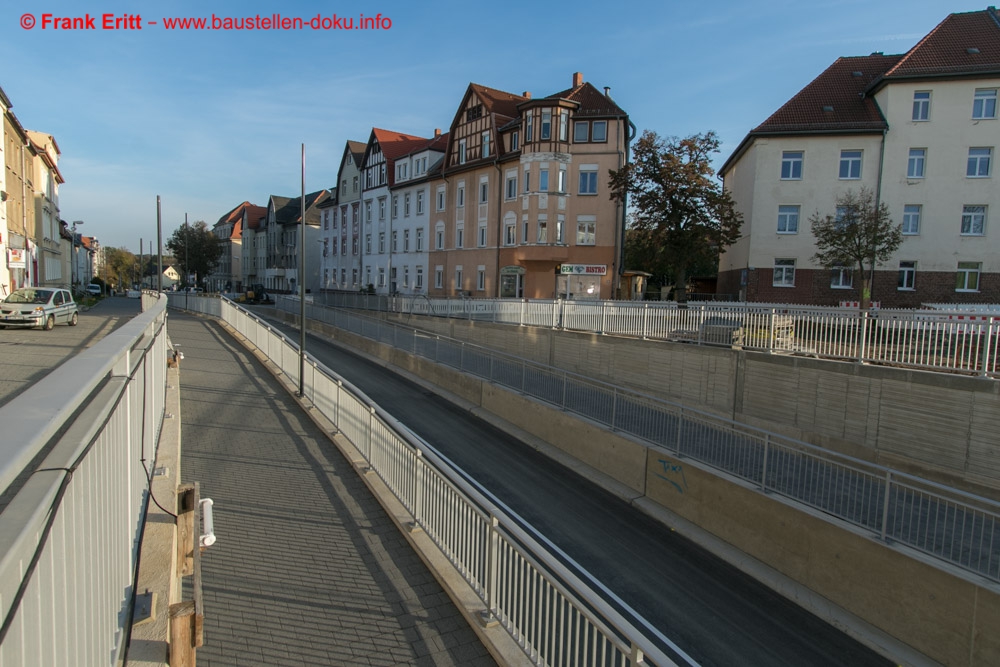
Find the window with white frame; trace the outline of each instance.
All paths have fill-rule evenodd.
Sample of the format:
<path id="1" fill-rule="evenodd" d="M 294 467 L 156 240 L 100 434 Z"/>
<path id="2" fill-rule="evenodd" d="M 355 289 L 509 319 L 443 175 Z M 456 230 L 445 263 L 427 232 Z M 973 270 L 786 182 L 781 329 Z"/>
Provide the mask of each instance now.
<path id="1" fill-rule="evenodd" d="M 396 220 L 399 216 L 399 195 L 394 195 L 392 199 L 392 218 Z"/>
<path id="2" fill-rule="evenodd" d="M 595 245 L 596 239 L 596 216 L 589 216 L 581 215 L 577 217 L 577 224 L 576 245 L 587 246 Z"/>
<path id="3" fill-rule="evenodd" d="M 481 265 L 477 267 L 477 291 L 485 291 L 486 287 L 486 271 L 485 266 Z"/>
<path id="4" fill-rule="evenodd" d="M 982 205 L 965 205 L 963 209 L 961 228 L 961 235 L 981 236 L 984 234 L 986 221 L 987 207 Z"/>
<path id="5" fill-rule="evenodd" d="M 589 141 L 589 121 L 574 121 L 574 143 L 584 143 Z"/>
<path id="6" fill-rule="evenodd" d="M 488 203 L 489 187 L 488 181 L 484 180 L 480 182 L 479 199 L 479 203 L 482 204 Z"/>
<path id="7" fill-rule="evenodd" d="M 455 291 L 462 291 L 463 287 L 463 267 L 460 265 L 455 267 Z"/>
<path id="8" fill-rule="evenodd" d="M 407 175 L 407 164 L 404 162 L 400 162 L 397 166 L 397 179 L 402 180 L 406 179 Z"/>
<path id="9" fill-rule="evenodd" d="M 579 194 L 584 195 L 597 195 L 597 183 L 598 171 L 596 165 L 582 165 L 580 169 L 579 178 Z"/>
<path id="10" fill-rule="evenodd" d="M 603 143 L 607 141 L 607 121 L 593 121 L 592 126 L 591 141 L 597 143 Z"/>
<path id="11" fill-rule="evenodd" d="M 969 149 L 967 165 L 967 177 L 972 178 L 982 178 L 989 177 L 991 172 L 991 168 L 992 148 L 984 147 L 975 147 Z"/>
<path id="12" fill-rule="evenodd" d="M 398 231 L 394 230 L 391 234 L 391 252 L 395 255 L 398 251 Z"/>
<path id="13" fill-rule="evenodd" d="M 424 248 L 424 229 L 422 227 L 415 229 L 415 248 L 417 252 L 423 252 Z"/>
<path id="14" fill-rule="evenodd" d="M 542 214 L 538 216 L 537 237 L 537 242 L 540 244 L 548 243 L 547 215 Z"/>
<path id="15" fill-rule="evenodd" d="M 901 291 L 910 291 L 915 289 L 916 261 L 900 261 L 898 274 L 897 289 Z"/>
<path id="16" fill-rule="evenodd" d="M 443 266 L 437 265 L 435 268 L 435 288 L 439 289 L 443 288 Z"/>
<path id="17" fill-rule="evenodd" d="M 912 121 L 929 121 L 929 108 L 931 97 L 931 91 L 914 91 L 912 111 Z"/>
<path id="18" fill-rule="evenodd" d="M 489 131 L 486 131 L 481 134 L 482 150 L 482 158 L 488 158 L 490 155 L 490 135 Z"/>
<path id="19" fill-rule="evenodd" d="M 464 247 L 464 224 L 460 223 L 456 225 L 456 240 L 455 247 L 460 249 Z"/>
<path id="20" fill-rule="evenodd" d="M 416 215 L 422 215 L 424 211 L 424 191 L 419 189 L 416 193 Z"/>
<path id="21" fill-rule="evenodd" d="M 504 220 L 504 244 L 507 246 L 513 246 L 517 244 L 516 233 L 516 216 L 512 213 L 508 213 Z"/>
<path id="22" fill-rule="evenodd" d="M 446 193 L 444 187 L 439 187 L 437 190 L 437 197 L 436 210 L 440 212 L 444 210 L 445 206 L 445 200 Z"/>
<path id="23" fill-rule="evenodd" d="M 458 145 L 458 160 L 459 164 L 465 164 L 466 160 L 466 141 L 464 138 L 459 140 Z"/>
<path id="24" fill-rule="evenodd" d="M 841 266 L 831 268 L 831 288 L 838 289 L 847 289 L 853 287 L 853 271 L 849 268 Z"/>
<path id="25" fill-rule="evenodd" d="M 409 266 L 404 264 L 403 271 L 403 276 L 402 287 L 409 287 Z"/>
<path id="26" fill-rule="evenodd" d="M 514 174 L 510 174 L 506 177 L 505 188 L 505 200 L 512 200 L 516 198 L 517 194 L 517 177 L 515 172 Z"/>
<path id="27" fill-rule="evenodd" d="M 533 141 L 533 113 L 530 109 L 526 114 L 525 125 L 526 130 L 525 133 L 525 141 L 529 142 Z"/>
<path id="28" fill-rule="evenodd" d="M 385 221 L 386 203 L 385 197 L 381 197 L 378 199 L 379 219 L 381 221 Z"/>
<path id="29" fill-rule="evenodd" d="M 465 202 L 465 189 L 464 184 L 460 184 L 456 191 L 456 208 L 464 208 Z"/>
<path id="30" fill-rule="evenodd" d="M 365 222 L 369 224 L 372 220 L 372 200 L 365 200 Z"/>
<path id="31" fill-rule="evenodd" d="M 346 273 L 346 268 L 342 268 L 341 271 L 341 285 L 346 285 L 347 278 Z M 355 283 L 356 285 L 356 281 L 355 279 Z"/>
<path id="32" fill-rule="evenodd" d="M 795 259 L 789 259 L 777 258 L 774 261 L 773 278 L 773 286 L 784 287 L 793 287 L 795 274 Z"/>
<path id="33" fill-rule="evenodd" d="M 510 151 L 515 151 L 519 150 L 519 132 L 515 130 L 510 135 Z"/>
<path id="34" fill-rule="evenodd" d="M 357 257 L 359 250 L 359 241 L 357 237 L 352 237 L 352 254 Z"/>
<path id="35" fill-rule="evenodd" d="M 800 211 L 800 205 L 779 205 L 778 213 L 777 230 L 778 234 L 796 234 L 798 230 Z"/>
<path id="36" fill-rule="evenodd" d="M 483 222 L 478 225 L 478 237 L 477 239 L 478 243 L 478 247 L 486 247 L 487 243 L 487 227 L 485 222 Z"/>
<path id="37" fill-rule="evenodd" d="M 529 241 L 529 218 L 527 214 L 522 214 L 522 235 L 521 242 L 526 245 Z"/>
<path id="38" fill-rule="evenodd" d="M 365 238 L 365 251 L 366 255 L 370 255 L 372 250 L 372 238 L 371 234 L 367 234 Z"/>
<path id="39" fill-rule="evenodd" d="M 378 254 L 385 254 L 385 232 L 379 232 L 378 249 Z"/>
<path id="40" fill-rule="evenodd" d="M 524 172 L 524 192 L 526 193 L 530 192 L 530 171 L 526 166 Z"/>
<path id="41" fill-rule="evenodd" d="M 390 270 L 389 279 L 392 284 L 391 285 L 394 291 L 397 283 L 397 268 L 393 266 Z"/>
<path id="42" fill-rule="evenodd" d="M 556 227 L 555 242 L 562 245 L 565 241 L 564 235 L 565 221 L 565 216 L 559 213 L 556 217 Z"/>
<path id="43" fill-rule="evenodd" d="M 444 250 L 444 243 L 445 227 L 443 222 L 437 222 L 435 228 L 435 250 Z"/>
<path id="44" fill-rule="evenodd" d="M 922 205 L 914 205 L 904 205 L 903 217 L 901 227 L 903 235 L 918 235 L 920 231 L 920 222 L 922 211 Z"/>
<path id="45" fill-rule="evenodd" d="M 956 291 L 961 292 L 978 292 L 981 269 L 981 263 L 977 262 L 958 262 L 956 277 Z"/>
<path id="46" fill-rule="evenodd" d="M 352 269 L 352 285 L 358 285 L 358 269 Z"/>
<path id="47" fill-rule="evenodd" d="M 805 155 L 800 151 L 784 151 L 782 154 L 781 171 L 781 180 L 801 180 L 802 176 L 803 156 Z"/>
<path id="48" fill-rule="evenodd" d="M 551 109 L 543 109 L 541 113 L 540 136 L 540 140 L 546 140 L 551 138 L 552 113 Z"/>
<path id="49" fill-rule="evenodd" d="M 539 174 L 539 191 L 544 193 L 548 192 L 549 182 L 549 169 L 540 169 Z"/>
<path id="50" fill-rule="evenodd" d="M 840 155 L 839 178 L 845 180 L 853 180 L 860 179 L 861 175 L 862 159 L 862 151 L 858 150 L 842 150 Z"/>
<path id="51" fill-rule="evenodd" d="M 422 264 L 415 267 L 415 280 L 414 287 L 419 290 L 424 288 L 424 273 Z"/>
<path id="52" fill-rule="evenodd" d="M 411 210 L 411 197 L 410 193 L 404 193 L 404 217 L 409 217 Z"/>
<path id="53" fill-rule="evenodd" d="M 557 192 L 564 193 L 566 192 L 566 167 L 561 165 L 558 170 L 557 187 Z"/>
<path id="54" fill-rule="evenodd" d="M 378 287 L 384 287 L 386 283 L 385 280 L 385 270 L 383 267 L 379 267 L 378 272 Z"/>
<path id="55" fill-rule="evenodd" d="M 371 270 L 371 266 L 365 268 L 365 285 L 369 285 L 372 284 Z"/>
<path id="56" fill-rule="evenodd" d="M 568 141 L 568 134 L 569 116 L 567 110 L 560 110 L 559 115 L 560 122 L 559 127 L 559 141 L 564 142 Z"/>
<path id="57" fill-rule="evenodd" d="M 975 89 L 972 117 L 974 119 L 992 119 L 997 117 L 997 88 L 990 89 Z"/>
<path id="58" fill-rule="evenodd" d="M 913 148 L 909 150 L 907 169 L 907 178 L 912 179 L 917 179 L 924 178 L 925 171 L 926 149 L 922 148 Z"/>
<path id="59" fill-rule="evenodd" d="M 404 233 L 403 252 L 409 252 L 410 248 L 410 229 L 405 229 Z"/>

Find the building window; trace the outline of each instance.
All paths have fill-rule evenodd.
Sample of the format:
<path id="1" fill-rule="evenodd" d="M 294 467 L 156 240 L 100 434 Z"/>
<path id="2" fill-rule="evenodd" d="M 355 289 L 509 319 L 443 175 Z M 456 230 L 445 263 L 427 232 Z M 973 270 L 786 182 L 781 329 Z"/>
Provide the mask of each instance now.
<path id="1" fill-rule="evenodd" d="M 347 278 L 346 277 L 346 268 L 342 268 L 341 271 L 341 285 L 346 285 Z M 346 189 L 346 184 L 345 187 Z"/>
<path id="2" fill-rule="evenodd" d="M 370 256 L 372 245 L 371 246 L 372 239 L 371 234 L 367 234 L 365 240 L 365 254 Z"/>
<path id="3" fill-rule="evenodd" d="M 538 221 L 537 236 L 537 242 L 540 244 L 544 244 L 548 242 L 547 227 L 547 219 L 540 216 Z"/>
<path id="4" fill-rule="evenodd" d="M 423 281 L 423 267 L 418 265 L 415 269 L 415 289 L 422 290 L 424 286 Z"/>
<path id="5" fill-rule="evenodd" d="M 438 212 L 443 211 L 445 207 L 445 192 L 444 188 L 439 188 L 437 191 L 437 202 L 436 206 Z"/>
<path id="6" fill-rule="evenodd" d="M 486 287 L 486 272 L 484 266 L 477 267 L 477 291 L 485 291 Z"/>
<path id="7" fill-rule="evenodd" d="M 525 168 L 524 173 L 524 192 L 526 193 L 530 192 L 530 170 L 527 168 Z"/>
<path id="8" fill-rule="evenodd" d="M 586 143 L 589 139 L 589 122 L 585 121 L 576 121 L 574 124 L 574 143 Z"/>
<path id="9" fill-rule="evenodd" d="M 356 174 L 353 178 L 353 191 L 356 192 L 358 191 L 359 183 L 359 178 Z M 356 280 L 355 283 L 356 285 Z"/>
<path id="10" fill-rule="evenodd" d="M 842 150 L 840 158 L 839 179 L 860 179 L 861 175 L 862 157 L 862 151 L 858 150 Z"/>
<path id="11" fill-rule="evenodd" d="M 368 199 L 365 203 L 365 222 L 369 224 L 372 220 L 372 201 Z"/>
<path id="12" fill-rule="evenodd" d="M 480 224 L 478 227 L 478 247 L 486 247 L 487 243 L 487 226 L 484 224 Z"/>
<path id="13" fill-rule="evenodd" d="M 564 142 L 568 141 L 568 111 L 564 110 L 560 110 L 559 116 L 560 120 L 559 133 L 559 141 Z"/>
<path id="14" fill-rule="evenodd" d="M 403 270 L 403 281 L 402 283 L 403 287 L 408 287 L 410 283 L 409 282 L 409 266 L 404 265 Z"/>
<path id="15" fill-rule="evenodd" d="M 522 243 L 527 244 L 529 237 L 529 224 L 528 215 L 524 214 L 522 217 Z"/>
<path id="16" fill-rule="evenodd" d="M 393 230 L 391 234 L 391 252 L 394 254 L 398 252 L 398 231 Z"/>
<path id="17" fill-rule="evenodd" d="M 479 203 L 482 204 L 488 203 L 489 182 L 483 180 L 480 184 Z"/>
<path id="18" fill-rule="evenodd" d="M 551 138 L 552 113 L 550 109 L 543 109 L 541 113 L 540 138 L 542 140 L 546 140 Z"/>
<path id="19" fill-rule="evenodd" d="M 464 185 L 460 185 L 457 189 L 456 194 L 456 206 L 459 208 L 464 208 L 464 196 L 465 190 Z"/>
<path id="20" fill-rule="evenodd" d="M 803 152 L 798 151 L 794 152 L 785 151 L 782 155 L 781 172 L 781 180 L 800 180 L 802 176 Z"/>
<path id="21" fill-rule="evenodd" d="M 922 210 L 922 205 L 904 205 L 903 219 L 902 224 L 902 234 L 907 235 L 918 235 L 920 230 L 920 221 Z"/>
<path id="22" fill-rule="evenodd" d="M 997 100 L 997 89 L 979 89 L 975 90 L 972 119 L 991 119 L 996 118 Z"/>
<path id="23" fill-rule="evenodd" d="M 459 140 L 458 147 L 458 160 L 459 164 L 465 164 L 466 160 L 466 141 L 464 138 Z"/>
<path id="24" fill-rule="evenodd" d="M 378 287 L 384 287 L 386 283 L 385 282 L 385 269 L 381 267 L 378 270 Z"/>
<path id="25" fill-rule="evenodd" d="M 424 211 L 424 190 L 419 190 L 416 194 L 416 215 L 422 215 Z"/>
<path id="26" fill-rule="evenodd" d="M 519 148 L 519 132 L 515 130 L 511 133 L 510 137 L 510 151 L 517 151 Z"/>
<path id="27" fill-rule="evenodd" d="M 510 200 L 515 199 L 517 195 L 517 180 L 516 175 L 511 175 L 506 178 L 505 199 Z"/>
<path id="28" fill-rule="evenodd" d="M 560 166 L 559 168 L 557 180 L 557 192 L 564 193 L 566 192 L 566 170 L 565 166 Z"/>
<path id="29" fill-rule="evenodd" d="M 779 205 L 777 231 L 780 234 L 796 234 L 798 230 L 800 211 L 800 206 L 796 205 Z"/>
<path id="30" fill-rule="evenodd" d="M 597 173 L 596 169 L 591 169 L 583 170 L 581 167 L 579 183 L 579 194 L 584 195 L 593 195 L 597 194 Z"/>
<path id="31" fill-rule="evenodd" d="M 490 155 L 490 135 L 488 131 L 481 133 L 482 158 L 488 158 Z"/>
<path id="32" fill-rule="evenodd" d="M 410 202 L 411 204 L 411 197 L 410 193 L 404 193 L 404 217 L 409 217 L 411 209 Z"/>
<path id="33" fill-rule="evenodd" d="M 961 227 L 961 234 L 965 235 L 980 236 L 984 234 L 986 218 L 986 206 L 963 206 L 963 213 Z"/>
<path id="34" fill-rule="evenodd" d="M 958 267 L 956 275 L 956 291 L 963 292 L 978 292 L 979 288 L 979 281 L 981 269 L 981 263 L 975 262 L 958 262 Z"/>
<path id="35" fill-rule="evenodd" d="M 352 253 L 354 256 L 358 256 L 359 246 L 359 241 L 357 237 L 352 237 Z"/>
<path id="36" fill-rule="evenodd" d="M 443 288 L 443 266 L 439 265 L 435 267 L 435 288 L 439 289 Z"/>
<path id="37" fill-rule="evenodd" d="M 915 289 L 915 285 L 916 261 L 900 261 L 898 278 L 897 289 L 906 291 Z"/>
<path id="38" fill-rule="evenodd" d="M 410 230 L 406 229 L 408 230 L 404 230 L 404 239 L 403 252 L 409 252 L 410 248 Z"/>
<path id="39" fill-rule="evenodd" d="M 460 225 L 456 227 L 456 243 L 455 247 L 460 249 L 464 247 L 464 226 Z"/>
<path id="40" fill-rule="evenodd" d="M 461 291 L 463 286 L 463 266 L 457 266 L 455 270 L 455 291 Z"/>
<path id="41" fill-rule="evenodd" d="M 385 232 L 379 232 L 379 243 L 378 250 L 379 254 L 385 254 Z"/>
<path id="42" fill-rule="evenodd" d="M 401 180 L 406 179 L 407 175 L 407 165 L 404 161 L 397 166 L 397 178 Z"/>
<path id="43" fill-rule="evenodd" d="M 415 234 L 416 251 L 421 253 L 424 249 L 423 232 L 423 228 L 417 228 Z"/>
<path id="44" fill-rule="evenodd" d="M 925 171 L 926 149 L 920 148 L 915 149 L 910 149 L 909 153 L 907 169 L 907 178 L 914 179 L 924 178 Z"/>
<path id="45" fill-rule="evenodd" d="M 847 289 L 852 287 L 853 283 L 853 271 L 850 269 L 841 266 L 831 269 L 831 288 L 838 289 Z"/>
<path id="46" fill-rule="evenodd" d="M 549 180 L 549 173 L 548 169 L 540 169 L 539 174 L 539 191 L 545 193 L 543 192 L 548 192 Z"/>
<path id="47" fill-rule="evenodd" d="M 607 141 L 607 121 L 594 121 L 592 125 L 592 132 L 591 141 L 597 143 L 603 143 Z"/>
<path id="48" fill-rule="evenodd" d="M 773 274 L 773 286 L 790 287 L 794 287 L 795 265 L 795 259 L 775 259 Z"/>
<path id="49" fill-rule="evenodd" d="M 394 195 L 392 199 L 392 218 L 396 220 L 399 216 L 399 199 L 398 195 Z"/>
<path id="50" fill-rule="evenodd" d="M 576 245 L 595 245 L 596 231 L 596 220 L 589 217 L 578 216 L 577 228 Z"/>
<path id="51" fill-rule="evenodd" d="M 528 111 L 526 115 L 526 128 L 525 139 L 527 143 L 533 141 L 533 115 L 531 111 Z"/>
<path id="52" fill-rule="evenodd" d="M 435 250 L 444 250 L 444 227 L 443 223 L 439 223 L 436 227 L 435 234 Z"/>
<path id="53" fill-rule="evenodd" d="M 510 246 L 516 245 L 516 219 L 512 214 L 509 218 L 505 219 L 505 226 L 504 241 L 505 245 Z"/>
<path id="54" fill-rule="evenodd" d="M 559 244 L 564 244 L 564 235 L 565 219 L 563 215 L 557 215 L 556 226 L 556 235 L 555 242 Z"/>
<path id="55" fill-rule="evenodd" d="M 358 269 L 352 269 L 352 285 L 358 285 Z"/>
<path id="56" fill-rule="evenodd" d="M 379 220 L 384 222 L 385 218 L 386 204 L 384 197 L 378 198 L 379 216 Z"/>
<path id="57" fill-rule="evenodd" d="M 992 148 L 970 148 L 967 163 L 967 177 L 974 178 L 981 178 L 990 176 L 990 172 L 992 152 Z"/>
<path id="58" fill-rule="evenodd" d="M 930 91 L 919 91 L 914 92 L 912 112 L 912 121 L 929 121 L 929 107 L 931 95 Z"/>
<path id="59" fill-rule="evenodd" d="M 371 272 L 371 267 L 366 267 L 365 270 L 365 285 L 371 285 L 372 283 Z"/>

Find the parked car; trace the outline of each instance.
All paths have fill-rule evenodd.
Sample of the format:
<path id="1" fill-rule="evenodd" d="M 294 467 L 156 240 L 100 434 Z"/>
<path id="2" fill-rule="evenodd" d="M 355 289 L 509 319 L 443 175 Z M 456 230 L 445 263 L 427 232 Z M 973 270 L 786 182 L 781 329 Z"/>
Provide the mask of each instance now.
<path id="1" fill-rule="evenodd" d="M 98 296 L 102 294 L 102 290 L 101 285 L 97 284 L 88 284 L 86 289 L 87 293 L 91 295 Z"/>
<path id="2" fill-rule="evenodd" d="M 0 327 L 14 326 L 41 327 L 46 330 L 51 330 L 56 323 L 65 323 L 74 327 L 78 322 L 79 317 L 77 305 L 68 289 L 32 287 L 15 290 L 0 303 Z"/>

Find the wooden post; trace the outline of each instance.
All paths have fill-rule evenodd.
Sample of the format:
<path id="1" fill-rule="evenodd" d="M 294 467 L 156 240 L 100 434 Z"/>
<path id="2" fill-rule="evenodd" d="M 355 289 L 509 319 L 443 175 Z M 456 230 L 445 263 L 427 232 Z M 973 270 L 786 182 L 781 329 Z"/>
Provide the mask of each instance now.
<path id="1" fill-rule="evenodd" d="M 194 545 L 198 541 L 198 537 L 195 533 L 194 519 L 197 508 L 197 502 L 194 484 L 186 484 L 178 487 L 177 496 L 177 573 L 179 577 L 192 575 L 194 571 Z"/>
<path id="2" fill-rule="evenodd" d="M 176 603 L 169 606 L 170 639 L 169 650 L 169 667 L 196 667 L 196 658 L 193 641 L 195 634 L 195 604 L 193 600 Z"/>

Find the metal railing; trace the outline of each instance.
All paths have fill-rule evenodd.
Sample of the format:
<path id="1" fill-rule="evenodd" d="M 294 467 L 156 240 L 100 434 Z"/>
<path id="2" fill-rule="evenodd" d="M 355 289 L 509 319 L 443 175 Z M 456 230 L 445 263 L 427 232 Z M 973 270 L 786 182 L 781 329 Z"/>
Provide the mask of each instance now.
<path id="1" fill-rule="evenodd" d="M 696 664 L 677 647 L 646 624 L 645 629 L 659 641 L 652 641 L 628 618 L 594 592 L 582 573 L 570 569 L 547 551 L 541 538 L 525 523 L 461 477 L 434 449 L 366 397 L 361 391 L 307 354 L 302 385 L 305 395 L 361 453 L 370 469 L 380 478 L 480 598 L 490 619 L 495 619 L 536 665 L 594 665 L 611 666 Z M 186 307 L 201 312 L 221 311 L 221 318 L 262 352 L 296 385 L 299 381 L 299 354 L 297 345 L 267 323 L 228 300 L 193 296 Z M 183 297 L 173 297 L 171 303 L 183 308 Z M 297 300 L 285 299 L 298 310 Z M 636 623 L 645 624 L 636 614 Z"/>
<path id="2" fill-rule="evenodd" d="M 158 443 L 166 396 L 167 340 L 165 324 L 166 299 L 143 296 L 145 312 L 75 356 L 0 409 L 3 437 L 0 447 L 0 612 L 0 665 L 115 665 L 119 660 L 130 620 L 139 543 L 148 495 L 148 482 Z"/>
<path id="3" fill-rule="evenodd" d="M 336 293 L 323 296 L 330 306 L 489 321 L 496 323 L 546 327 L 657 340 L 679 341 L 704 345 L 734 346 L 771 353 L 802 354 L 817 357 L 996 377 L 1000 376 L 1000 315 L 976 305 L 966 309 L 887 310 L 858 311 L 854 309 L 765 304 L 716 302 L 688 304 L 688 308 L 657 302 L 436 298 L 420 296 L 387 296 Z"/>
<path id="4" fill-rule="evenodd" d="M 775 493 L 866 530 L 885 541 L 899 543 L 990 580 L 1000 583 L 1000 503 L 715 415 L 489 349 L 341 310 L 308 305 L 306 316 L 479 377 L 652 444 L 678 456 L 692 459 L 758 486 L 764 493 Z M 278 308 L 297 313 L 298 303 L 291 299 L 278 299 Z M 669 461 L 663 459 L 664 479 L 673 484 Z"/>

